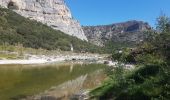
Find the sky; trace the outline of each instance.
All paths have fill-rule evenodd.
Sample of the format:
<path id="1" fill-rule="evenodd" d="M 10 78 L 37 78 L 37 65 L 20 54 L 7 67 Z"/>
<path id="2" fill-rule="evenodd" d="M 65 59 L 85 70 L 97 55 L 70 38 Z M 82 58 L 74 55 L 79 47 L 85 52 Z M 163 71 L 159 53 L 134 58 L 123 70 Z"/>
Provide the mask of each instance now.
<path id="1" fill-rule="evenodd" d="M 155 27 L 156 21 L 156 19 L 161 13 L 162 12 L 168 16 L 170 16 L 170 0 L 65 0 L 67 4 L 71 10 L 73 17 L 78 20 L 81 24 L 82 25 L 86 26 L 89 25 L 105 25 L 115 23 L 122 22 L 130 20 L 138 20 L 147 22 L 153 27 Z"/>

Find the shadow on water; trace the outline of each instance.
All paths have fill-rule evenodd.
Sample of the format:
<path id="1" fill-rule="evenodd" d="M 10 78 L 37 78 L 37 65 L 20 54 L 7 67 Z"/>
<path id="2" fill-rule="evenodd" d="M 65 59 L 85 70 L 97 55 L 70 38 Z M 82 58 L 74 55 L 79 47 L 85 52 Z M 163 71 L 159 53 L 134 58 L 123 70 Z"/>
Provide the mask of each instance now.
<path id="1" fill-rule="evenodd" d="M 26 98 L 28 96 L 32 96 L 38 94 L 43 95 L 41 94 L 53 95 L 51 96 L 42 96 L 42 98 L 52 98 L 48 100 L 54 100 L 53 96 L 59 98 L 63 96 L 69 96 L 70 94 L 78 91 L 84 87 L 86 89 L 94 87 L 93 85 L 89 86 L 86 84 L 91 84 L 93 83 L 89 80 L 93 80 L 91 74 L 95 72 L 95 73 L 99 70 L 103 69 L 106 65 L 94 64 L 85 64 L 81 65 L 77 64 L 65 64 L 59 65 L 54 64 L 50 65 L 38 65 L 40 66 L 34 65 L 0 65 L 0 100 L 17 100 L 22 98 Z"/>

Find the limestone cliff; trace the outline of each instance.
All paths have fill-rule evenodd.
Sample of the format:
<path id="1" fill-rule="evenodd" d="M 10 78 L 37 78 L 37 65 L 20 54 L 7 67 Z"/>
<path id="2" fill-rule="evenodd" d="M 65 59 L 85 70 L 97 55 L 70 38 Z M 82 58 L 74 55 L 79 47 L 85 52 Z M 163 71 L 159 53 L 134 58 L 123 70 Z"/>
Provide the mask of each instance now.
<path id="1" fill-rule="evenodd" d="M 134 21 L 129 21 L 121 23 L 112 24 L 108 25 L 92 26 L 85 26 L 83 27 L 85 34 L 89 41 L 90 42 L 96 45 L 101 46 L 105 46 L 105 45 L 108 41 L 114 43 L 131 43 L 135 44 L 138 43 L 143 40 L 146 36 L 145 31 L 147 31 L 151 29 L 151 28 L 149 24 L 142 21 L 138 21 L 132 20 Z"/>
<path id="2" fill-rule="evenodd" d="M 0 0 L 0 5 L 3 7 L 8 8 L 13 10 L 19 14 L 27 18 L 28 18 L 39 21 L 57 30 L 59 30 L 63 32 L 72 36 L 75 36 L 83 40 L 87 40 L 86 36 L 84 35 L 84 31 L 83 31 L 81 26 L 77 20 L 73 19 L 73 18 L 69 9 L 65 3 L 64 0 Z"/>

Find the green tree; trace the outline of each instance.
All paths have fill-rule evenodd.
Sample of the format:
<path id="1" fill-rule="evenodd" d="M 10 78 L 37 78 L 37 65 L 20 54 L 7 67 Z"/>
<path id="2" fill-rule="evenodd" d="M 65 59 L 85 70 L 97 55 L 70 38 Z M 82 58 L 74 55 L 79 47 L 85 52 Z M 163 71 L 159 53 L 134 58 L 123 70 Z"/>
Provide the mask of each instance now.
<path id="1" fill-rule="evenodd" d="M 166 32 L 170 23 L 170 18 L 164 14 L 161 14 L 157 19 L 157 24 L 155 25 L 157 25 L 156 29 L 160 32 L 163 33 L 161 32 Z"/>

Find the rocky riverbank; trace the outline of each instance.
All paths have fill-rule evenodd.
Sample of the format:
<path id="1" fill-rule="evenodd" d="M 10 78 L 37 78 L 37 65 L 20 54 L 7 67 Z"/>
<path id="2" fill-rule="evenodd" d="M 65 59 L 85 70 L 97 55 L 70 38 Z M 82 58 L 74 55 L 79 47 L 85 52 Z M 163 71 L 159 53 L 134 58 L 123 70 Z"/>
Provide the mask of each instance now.
<path id="1" fill-rule="evenodd" d="M 70 54 L 66 55 L 62 54 L 58 55 L 37 55 L 25 54 L 23 58 L 24 59 L 12 59 L 14 60 L 8 59 L 2 59 L 0 60 L 0 64 L 38 64 L 53 63 L 61 62 L 72 61 L 97 61 L 101 60 L 105 58 L 105 56 L 96 54 L 79 54 L 73 53 L 75 54 Z"/>

